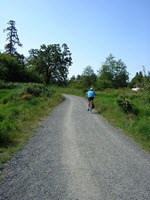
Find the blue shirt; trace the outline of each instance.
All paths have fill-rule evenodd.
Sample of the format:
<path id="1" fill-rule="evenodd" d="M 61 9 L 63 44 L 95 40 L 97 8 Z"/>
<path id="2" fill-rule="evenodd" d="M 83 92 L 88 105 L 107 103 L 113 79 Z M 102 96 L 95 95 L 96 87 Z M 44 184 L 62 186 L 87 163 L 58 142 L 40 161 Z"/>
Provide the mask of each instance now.
<path id="1" fill-rule="evenodd" d="M 96 97 L 94 96 L 96 95 L 94 91 L 91 90 L 87 92 L 87 96 L 88 98 L 92 97 Z"/>

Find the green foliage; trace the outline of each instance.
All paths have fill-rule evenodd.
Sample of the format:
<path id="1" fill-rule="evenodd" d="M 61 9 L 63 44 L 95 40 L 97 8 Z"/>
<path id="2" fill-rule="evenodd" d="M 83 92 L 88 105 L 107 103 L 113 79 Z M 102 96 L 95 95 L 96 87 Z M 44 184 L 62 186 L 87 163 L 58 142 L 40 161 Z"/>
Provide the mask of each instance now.
<path id="1" fill-rule="evenodd" d="M 0 123 L 4 118 L 4 117 L 0 112 Z"/>
<path id="2" fill-rule="evenodd" d="M 71 77 L 68 83 L 68 87 L 79 89 L 83 89 L 85 87 L 82 81 L 82 76 L 78 75 L 77 75 L 77 77 L 73 76 Z"/>
<path id="3" fill-rule="evenodd" d="M 6 52 L 12 55 L 14 55 L 16 51 L 15 45 L 17 44 L 17 45 L 21 47 L 22 45 L 19 40 L 16 27 L 15 26 L 15 22 L 14 20 L 10 20 L 8 23 L 9 26 L 5 29 L 4 28 L 4 32 L 8 32 L 7 35 L 7 39 L 5 39 L 9 42 L 5 45 Z"/>
<path id="4" fill-rule="evenodd" d="M 6 145 L 13 142 L 14 136 L 14 135 L 13 131 L 17 128 L 16 124 L 15 124 L 13 119 L 11 117 L 7 117 L 1 121 L 0 124 L 0 144 L 5 146 Z"/>
<path id="5" fill-rule="evenodd" d="M 33 106 L 37 105 L 41 103 L 41 99 L 37 97 L 51 97 L 55 92 L 55 90 L 47 87 L 41 84 L 22 84 L 22 89 L 21 86 L 17 89 L 1 90 L 0 101 L 0 112 L 5 114 L 1 115 L 0 116 L 0 142 L 3 142 L 4 144 L 9 143 L 13 141 L 13 137 L 12 131 L 16 129 L 17 127 L 16 123 L 15 122 L 18 118 L 22 118 L 24 120 L 26 119 L 25 114 L 28 109 Z M 28 104 L 24 104 L 21 100 L 28 100 Z"/>
<path id="6" fill-rule="evenodd" d="M 139 133 L 143 136 L 145 140 L 150 141 L 150 125 L 149 120 L 145 119 L 140 121 L 139 120 L 139 124 L 137 124 L 137 129 Z"/>
<path id="7" fill-rule="evenodd" d="M 122 60 L 120 58 L 117 62 L 114 58 L 114 55 L 113 57 L 111 53 L 106 59 L 106 60 L 99 71 L 98 72 L 98 77 L 102 82 L 106 82 L 108 81 L 110 82 L 108 86 L 108 88 L 110 84 L 113 88 L 118 88 L 127 87 L 128 84 L 129 74 L 126 70 L 127 67 L 126 66 Z"/>
<path id="8" fill-rule="evenodd" d="M 71 54 L 67 45 L 65 44 L 64 43 L 61 47 L 59 44 L 54 44 L 46 46 L 47 45 L 41 45 L 40 50 L 36 49 L 32 49 L 29 51 L 30 55 L 28 59 L 30 65 L 34 65 L 39 73 L 40 74 L 43 76 L 44 83 L 48 84 L 51 83 L 55 84 L 56 83 L 60 85 L 65 84 L 67 79 L 68 71 L 69 66 L 71 66 L 72 62 Z"/>
<path id="9" fill-rule="evenodd" d="M 0 95 L 0 103 L 5 104 L 6 104 L 13 101 L 16 97 L 16 93 L 15 95 L 14 92 L 11 92 L 3 95 L 3 93 Z M 3 92 L 3 90 L 1 91 Z"/>
<path id="10" fill-rule="evenodd" d="M 10 117 L 18 117 L 19 116 L 21 112 L 20 112 L 19 108 L 15 107 L 12 107 L 10 111 Z"/>
<path id="11" fill-rule="evenodd" d="M 31 97 L 29 99 L 33 96 L 36 97 L 45 96 L 49 97 L 56 92 L 55 91 L 55 90 L 50 89 L 49 87 L 42 84 L 31 83 L 29 84 L 24 84 L 22 88 L 19 90 L 18 91 L 19 95 L 20 93 L 21 98 L 25 99 L 28 95 L 29 96 Z M 26 96 L 24 96 L 25 94 Z M 29 95 L 33 95 L 31 96 Z"/>
<path id="12" fill-rule="evenodd" d="M 145 95 L 144 94 L 145 102 L 149 104 L 150 104 L 150 72 L 149 70 L 147 74 L 146 71 L 144 67 L 143 66 L 144 76 L 144 87 L 145 93 L 144 91 Z"/>
<path id="13" fill-rule="evenodd" d="M 150 125 L 149 121 L 150 107 L 148 102 L 145 102 L 145 98 L 142 97 L 147 93 L 144 91 L 136 93 L 133 92 L 127 88 L 127 89 L 123 88 L 125 89 L 112 89 L 106 90 L 99 92 L 97 92 L 97 97 L 96 95 L 95 102 L 96 110 L 104 116 L 109 122 L 115 126 L 120 128 L 123 130 L 137 141 L 146 149 L 150 151 Z M 116 97 L 118 97 L 117 99 L 116 101 Z M 132 103 L 131 101 L 132 98 Z M 118 104 L 117 102 L 118 99 Z M 115 105 L 117 104 L 118 106 Z"/>
<path id="14" fill-rule="evenodd" d="M 21 85 L 22 85 L 22 83 L 20 84 L 21 83 L 13 82 L 7 82 L 3 80 L 0 80 L 0 89 L 10 89 L 19 88 L 20 86 Z"/>
<path id="15" fill-rule="evenodd" d="M 106 79 L 102 79 L 99 77 L 98 79 L 97 77 L 96 88 L 98 90 L 103 90 L 107 88 L 113 88 L 113 85 L 111 81 Z"/>
<path id="16" fill-rule="evenodd" d="M 97 77 L 95 73 L 94 72 L 94 71 L 91 66 L 86 66 L 88 67 L 84 68 L 81 78 L 81 82 L 84 88 L 89 88 L 95 85 Z"/>
<path id="17" fill-rule="evenodd" d="M 42 91 L 41 90 L 40 86 L 35 84 L 31 85 L 24 87 L 22 93 L 25 94 L 30 94 L 36 97 L 39 97 Z"/>
<path id="18" fill-rule="evenodd" d="M 1 164 L 6 162 L 10 158 L 12 154 L 20 148 L 33 134 L 34 129 L 37 125 L 42 117 L 44 117 L 49 114 L 49 113 L 57 104 L 63 100 L 63 97 L 55 92 L 56 88 L 47 87 L 41 84 L 33 84 L 15 84 L 15 89 L 0 89 L 0 168 L 2 167 Z M 22 91 L 26 92 L 30 87 L 30 91 L 35 94 L 35 96 L 30 94 L 25 94 L 24 98 L 26 98 L 29 100 L 22 100 L 20 95 Z M 42 91 L 38 93 L 40 96 L 37 97 L 37 88 L 39 87 Z M 3 99 L 7 99 L 7 103 L 3 104 Z M 36 90 L 32 89 L 32 88 L 36 87 Z"/>
<path id="19" fill-rule="evenodd" d="M 119 96 L 121 97 L 117 98 L 116 102 L 120 108 L 121 108 L 124 113 L 129 113 L 138 114 L 138 111 L 130 100 L 124 97 L 125 96 Z"/>
<path id="20" fill-rule="evenodd" d="M 29 104 L 31 105 L 35 105 L 34 106 L 39 104 L 40 102 L 40 100 L 36 98 L 33 98 L 29 100 Z"/>
<path id="21" fill-rule="evenodd" d="M 129 85 L 129 87 L 132 87 L 130 88 L 134 87 L 138 87 L 143 88 L 144 86 L 144 77 L 142 72 L 140 70 L 139 74 L 138 71 L 135 76 L 131 81 Z"/>
<path id="22" fill-rule="evenodd" d="M 145 102 L 146 102 L 150 103 L 150 73 L 148 70 L 147 74 L 144 65 L 143 67 L 143 74 L 141 71 L 136 73 L 135 77 L 132 79 L 129 85 L 130 88 L 135 87 L 143 88 L 144 92 L 142 93 L 143 97 L 144 100 L 145 98 Z"/>
<path id="23" fill-rule="evenodd" d="M 75 81 L 74 81 L 70 83 L 69 84 L 68 86 L 72 88 L 81 89 L 85 88 L 84 87 L 84 86 L 81 81 L 77 81 L 79 80 Z"/>
<path id="24" fill-rule="evenodd" d="M 27 64 L 26 71 L 26 82 L 42 83 L 44 82 L 44 78 L 42 74 L 39 74 L 39 73 L 36 68 L 36 66 L 32 64 L 33 65 L 28 66 L 28 62 Z"/>
<path id="25" fill-rule="evenodd" d="M 15 57 L 9 54 L 4 53 L 0 53 L 0 79 L 4 81 L 11 82 L 19 82 L 17 81 L 21 82 L 25 79 L 23 77 L 24 73 L 24 68 L 18 61 Z"/>

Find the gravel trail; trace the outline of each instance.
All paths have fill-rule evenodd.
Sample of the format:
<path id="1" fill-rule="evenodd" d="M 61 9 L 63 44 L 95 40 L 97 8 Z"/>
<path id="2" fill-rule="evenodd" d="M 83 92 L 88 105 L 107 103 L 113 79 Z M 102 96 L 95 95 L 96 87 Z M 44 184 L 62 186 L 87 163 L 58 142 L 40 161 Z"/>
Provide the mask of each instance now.
<path id="1" fill-rule="evenodd" d="M 150 200 L 150 155 L 143 150 L 133 141 L 118 130 L 110 125 L 100 116 L 94 110 L 92 115 L 87 110 L 87 103 L 83 98 L 71 95 L 65 95 L 65 100 L 58 106 L 52 112 L 41 124 L 37 129 L 35 136 L 30 139 L 27 145 L 8 162 L 5 168 L 1 173 L 0 188 L 0 200 L 86 200 Z"/>

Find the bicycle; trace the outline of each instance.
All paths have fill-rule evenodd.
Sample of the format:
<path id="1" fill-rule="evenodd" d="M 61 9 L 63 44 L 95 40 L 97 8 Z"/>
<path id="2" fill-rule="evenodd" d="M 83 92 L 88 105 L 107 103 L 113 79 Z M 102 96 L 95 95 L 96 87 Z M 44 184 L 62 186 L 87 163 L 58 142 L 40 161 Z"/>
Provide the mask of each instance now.
<path id="1" fill-rule="evenodd" d="M 92 110 L 93 110 L 95 106 L 93 102 L 93 101 L 92 99 L 89 103 L 89 110 L 92 114 Z"/>

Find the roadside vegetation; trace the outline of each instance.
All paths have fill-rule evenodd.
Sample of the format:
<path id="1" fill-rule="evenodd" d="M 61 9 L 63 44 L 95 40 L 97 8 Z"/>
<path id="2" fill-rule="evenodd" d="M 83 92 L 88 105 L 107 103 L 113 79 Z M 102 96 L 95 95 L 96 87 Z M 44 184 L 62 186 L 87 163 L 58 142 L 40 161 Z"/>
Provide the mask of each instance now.
<path id="1" fill-rule="evenodd" d="M 142 91 L 136 92 L 134 92 L 129 89 L 106 89 L 108 90 L 98 93 L 97 97 L 95 100 L 96 107 L 99 113 L 105 118 L 113 125 L 121 129 L 129 136 L 133 138 L 136 142 L 140 143 L 143 148 L 150 152 L 150 104 L 149 99 L 150 101 L 150 94 L 148 98 L 146 93 Z"/>
<path id="2" fill-rule="evenodd" d="M 0 167 L 2 167 L 2 164 L 12 157 L 11 156 L 23 146 L 34 133 L 35 129 L 42 119 L 50 113 L 54 107 L 60 103 L 63 99 L 62 95 L 60 95 L 52 88 L 45 86 L 42 84 L 21 84 L 5 83 L 5 89 L 0 88 L 0 163 L 1 163 Z"/>

